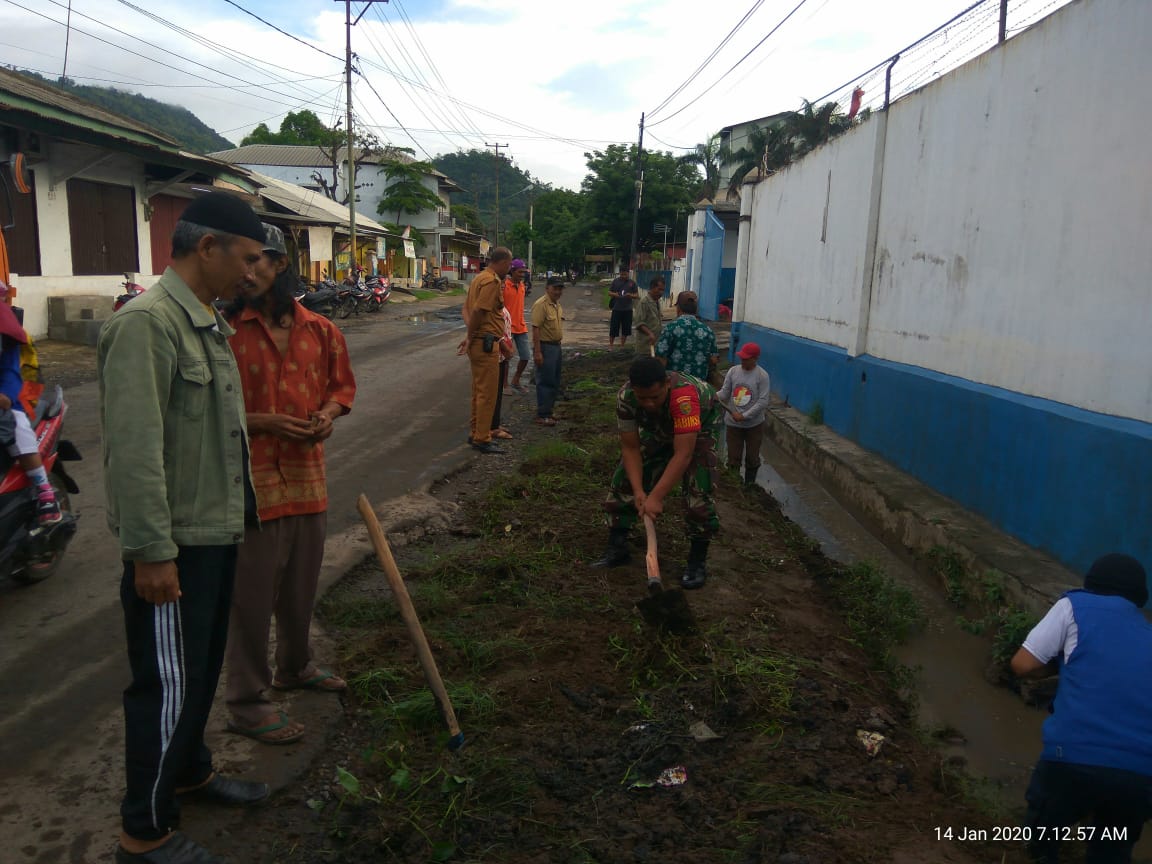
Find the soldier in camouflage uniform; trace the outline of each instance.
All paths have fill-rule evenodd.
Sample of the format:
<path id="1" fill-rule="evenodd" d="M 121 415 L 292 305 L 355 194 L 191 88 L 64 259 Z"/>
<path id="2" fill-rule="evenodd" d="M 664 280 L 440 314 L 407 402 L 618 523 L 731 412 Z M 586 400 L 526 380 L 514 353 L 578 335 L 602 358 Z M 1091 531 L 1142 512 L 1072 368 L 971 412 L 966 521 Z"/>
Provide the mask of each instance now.
<path id="1" fill-rule="evenodd" d="M 681 579 L 682 588 L 701 588 L 708 577 L 705 564 L 709 542 L 719 529 L 719 521 L 712 494 L 717 464 L 716 447 L 722 416 L 714 388 L 701 380 L 680 372 L 668 373 L 657 358 L 639 358 L 630 366 L 628 383 L 619 391 L 617 402 L 618 427 L 621 439 L 622 459 L 612 478 L 609 494 L 604 504 L 610 530 L 608 550 L 593 566 L 612 567 L 626 563 L 630 557 L 627 541 L 628 532 L 645 514 L 655 519 L 662 514 L 665 499 L 678 482 L 682 481 L 686 510 L 686 524 L 691 543 L 687 567 Z"/>

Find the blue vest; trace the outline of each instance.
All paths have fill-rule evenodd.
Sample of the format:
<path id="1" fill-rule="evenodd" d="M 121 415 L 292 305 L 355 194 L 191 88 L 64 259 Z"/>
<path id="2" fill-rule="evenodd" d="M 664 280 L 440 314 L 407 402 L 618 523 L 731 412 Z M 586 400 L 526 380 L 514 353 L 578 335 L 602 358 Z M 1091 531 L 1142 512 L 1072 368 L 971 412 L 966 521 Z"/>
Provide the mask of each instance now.
<path id="1" fill-rule="evenodd" d="M 1152 664 L 1152 628 L 1134 604 L 1119 596 L 1099 595 L 1079 589 L 1067 593 L 1078 629 L 1078 641 L 1069 661 L 1063 664 L 1052 716 L 1044 722 L 1042 760 L 1118 768 L 1152 776 L 1152 691 L 1148 679 Z"/>

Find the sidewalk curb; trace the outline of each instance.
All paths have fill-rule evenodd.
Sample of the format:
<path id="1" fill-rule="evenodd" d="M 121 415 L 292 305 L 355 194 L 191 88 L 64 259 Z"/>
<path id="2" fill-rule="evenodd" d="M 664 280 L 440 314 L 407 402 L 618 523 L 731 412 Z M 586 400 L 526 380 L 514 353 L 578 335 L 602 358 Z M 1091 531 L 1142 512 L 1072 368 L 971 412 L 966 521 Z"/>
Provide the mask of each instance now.
<path id="1" fill-rule="evenodd" d="M 905 548 L 922 562 L 933 549 L 943 548 L 956 554 L 973 580 L 993 569 L 1004 576 L 1009 599 L 1034 615 L 1042 616 L 1059 596 L 1072 587 L 1079 587 L 1082 580 L 1050 556 L 1009 536 L 984 519 L 826 427 L 812 425 L 806 416 L 789 406 L 772 406 L 767 413 L 767 432 L 775 442 L 821 481 L 833 494 L 869 523 L 887 543 Z"/>

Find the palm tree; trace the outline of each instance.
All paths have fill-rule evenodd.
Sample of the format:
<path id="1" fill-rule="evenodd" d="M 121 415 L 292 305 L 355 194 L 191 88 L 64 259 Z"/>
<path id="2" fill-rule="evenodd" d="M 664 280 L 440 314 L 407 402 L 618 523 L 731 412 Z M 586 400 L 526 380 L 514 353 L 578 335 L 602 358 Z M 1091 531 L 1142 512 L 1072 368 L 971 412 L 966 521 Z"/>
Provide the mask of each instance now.
<path id="1" fill-rule="evenodd" d="M 724 147 L 718 157 L 725 166 L 735 165 L 728 191 L 730 197 L 737 194 L 747 174 L 755 168 L 757 181 L 772 174 L 792 161 L 794 154 L 790 117 L 766 127 L 752 127 L 749 131 L 744 145 L 735 151 Z"/>
<path id="2" fill-rule="evenodd" d="M 703 170 L 705 178 L 702 188 L 702 196 L 710 199 L 715 197 L 719 183 L 721 143 L 720 133 L 715 133 L 704 142 L 696 145 L 693 152 L 679 157 L 681 162 L 698 166 Z"/>
<path id="3" fill-rule="evenodd" d="M 801 156 L 815 149 L 853 126 L 854 122 L 841 112 L 839 104 L 835 102 L 828 102 L 816 109 L 809 100 L 804 100 L 802 111 L 791 114 L 789 121 L 791 136 L 796 143 L 796 155 Z"/>

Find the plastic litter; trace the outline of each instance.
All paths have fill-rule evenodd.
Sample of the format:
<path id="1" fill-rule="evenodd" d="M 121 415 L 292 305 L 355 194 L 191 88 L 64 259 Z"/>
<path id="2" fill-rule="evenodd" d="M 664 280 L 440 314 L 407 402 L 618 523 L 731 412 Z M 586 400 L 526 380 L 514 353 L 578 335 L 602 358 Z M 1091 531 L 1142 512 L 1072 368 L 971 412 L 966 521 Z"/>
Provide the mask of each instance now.
<path id="1" fill-rule="evenodd" d="M 874 757 L 879 753 L 882 746 L 886 740 L 885 736 L 878 733 L 862 729 L 857 729 L 856 734 L 857 739 L 862 744 L 867 754 L 870 758 Z"/>
<path id="2" fill-rule="evenodd" d="M 687 782 L 687 769 L 683 766 L 673 766 L 662 771 L 654 780 L 648 781 L 638 780 L 633 782 L 629 788 L 635 789 L 642 788 L 652 788 L 658 786 L 668 788 L 683 785 Z"/>

